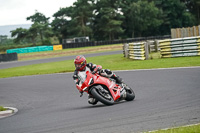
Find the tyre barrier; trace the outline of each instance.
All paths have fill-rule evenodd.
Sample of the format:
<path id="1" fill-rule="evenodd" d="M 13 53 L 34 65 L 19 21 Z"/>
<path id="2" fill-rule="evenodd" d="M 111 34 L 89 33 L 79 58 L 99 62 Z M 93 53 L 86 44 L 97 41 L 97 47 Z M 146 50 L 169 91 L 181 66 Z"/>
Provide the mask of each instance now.
<path id="1" fill-rule="evenodd" d="M 191 56 L 195 56 L 200 55 L 200 36 L 196 36 L 198 37 L 190 37 L 174 39 L 163 40 L 159 41 L 159 46 L 161 50 L 160 49 L 161 53 L 161 56 L 162 58 L 177 57 Z"/>
<path id="2" fill-rule="evenodd" d="M 146 42 L 140 42 L 138 43 L 134 43 L 124 44 L 124 57 L 125 57 L 135 60 L 147 60 L 149 55 L 148 48 L 148 46 Z"/>
<path id="3" fill-rule="evenodd" d="M 11 53 L 9 54 L 0 54 L 0 62 L 13 61 L 18 60 L 18 58 L 17 53 Z"/>
<path id="4" fill-rule="evenodd" d="M 26 53 L 38 52 L 45 51 L 52 51 L 53 50 L 53 46 L 38 46 L 34 47 L 29 47 L 23 48 L 9 49 L 5 52 L 10 53 L 19 53 L 17 54 Z"/>

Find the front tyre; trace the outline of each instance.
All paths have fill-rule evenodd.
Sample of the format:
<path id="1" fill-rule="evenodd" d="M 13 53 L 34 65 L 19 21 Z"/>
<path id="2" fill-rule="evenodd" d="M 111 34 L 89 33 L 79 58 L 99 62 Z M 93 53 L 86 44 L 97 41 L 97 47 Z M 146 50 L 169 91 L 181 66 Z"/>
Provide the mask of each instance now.
<path id="1" fill-rule="evenodd" d="M 114 103 L 113 97 L 111 96 L 109 92 L 102 87 L 103 86 L 97 85 L 99 86 L 95 86 L 91 88 L 91 94 L 99 101 L 106 105 L 113 105 Z"/>
<path id="2" fill-rule="evenodd" d="M 133 90 L 129 87 L 126 85 L 124 87 L 126 91 L 126 96 L 125 100 L 127 101 L 131 101 L 135 99 L 135 94 Z"/>

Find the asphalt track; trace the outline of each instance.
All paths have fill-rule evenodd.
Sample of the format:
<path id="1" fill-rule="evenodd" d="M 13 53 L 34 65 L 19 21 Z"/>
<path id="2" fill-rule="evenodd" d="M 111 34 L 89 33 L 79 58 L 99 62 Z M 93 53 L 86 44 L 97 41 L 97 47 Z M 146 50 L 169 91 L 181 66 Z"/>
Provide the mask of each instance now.
<path id="1" fill-rule="evenodd" d="M 74 56 L 68 56 L 58 57 L 43 59 L 32 60 L 24 61 L 20 61 L 4 62 L 0 62 L 0 69 L 4 69 L 8 68 L 17 67 L 29 65 L 36 64 L 44 63 L 55 62 L 59 61 L 70 60 L 74 59 L 76 55 L 72 55 Z M 124 52 L 121 50 L 117 51 L 114 51 L 104 52 L 89 54 L 82 54 L 86 57 L 92 57 L 97 56 L 108 55 L 117 54 L 121 54 Z"/>
<path id="2" fill-rule="evenodd" d="M 0 119 L 0 133 L 127 133 L 148 131 L 191 124 L 195 124 L 200 122 L 200 67 L 196 67 L 192 68 L 170 69 L 143 70 L 133 71 L 121 71 L 115 72 L 124 79 L 127 84 L 133 88 L 136 94 L 136 100 L 129 102 L 124 102 L 118 103 L 112 106 L 105 106 L 99 102 L 96 106 L 89 105 L 87 102 L 87 97 L 86 93 L 81 99 L 72 79 L 72 73 L 43 75 L 37 76 L 29 76 L 10 78 L 0 79 L 0 104 L 8 106 L 15 107 L 19 109 L 18 113 L 10 117 Z"/>

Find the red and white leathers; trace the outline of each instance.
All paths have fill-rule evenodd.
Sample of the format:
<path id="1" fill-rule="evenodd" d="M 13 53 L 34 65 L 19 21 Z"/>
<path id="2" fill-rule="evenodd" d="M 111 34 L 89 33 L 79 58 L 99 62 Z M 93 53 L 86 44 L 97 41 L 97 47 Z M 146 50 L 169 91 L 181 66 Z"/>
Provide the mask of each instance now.
<path id="1" fill-rule="evenodd" d="M 121 84 L 122 82 L 122 80 L 117 76 L 112 71 L 108 69 L 102 69 L 102 66 L 101 65 L 91 64 L 93 63 L 88 63 L 85 68 L 85 69 L 81 71 L 75 70 L 74 73 L 73 77 L 75 81 L 75 83 L 78 83 L 79 81 L 78 77 L 85 77 L 82 75 L 86 75 L 86 71 L 94 72 L 94 73 L 98 72 L 99 74 L 100 75 L 104 77 L 110 78 L 114 78 L 112 79 L 116 80 L 116 83 Z M 80 73 L 81 75 L 81 76 L 79 75 Z"/>
<path id="2" fill-rule="evenodd" d="M 77 85 L 81 84 L 80 81 L 84 81 L 86 78 L 86 72 L 88 71 L 93 73 L 97 73 L 96 72 L 100 75 L 104 77 L 111 78 L 115 80 L 117 82 L 115 83 L 121 84 L 122 82 L 121 78 L 120 78 L 113 73 L 113 72 L 108 69 L 102 69 L 102 66 L 101 65 L 91 64 L 93 63 L 88 63 L 85 68 L 86 69 L 81 70 L 83 71 L 78 71 L 77 68 L 74 72 L 73 78 L 75 82 Z M 88 97 L 88 102 L 91 104 L 96 104 L 98 101 L 90 95 Z M 83 79 L 80 79 L 81 78 Z"/>

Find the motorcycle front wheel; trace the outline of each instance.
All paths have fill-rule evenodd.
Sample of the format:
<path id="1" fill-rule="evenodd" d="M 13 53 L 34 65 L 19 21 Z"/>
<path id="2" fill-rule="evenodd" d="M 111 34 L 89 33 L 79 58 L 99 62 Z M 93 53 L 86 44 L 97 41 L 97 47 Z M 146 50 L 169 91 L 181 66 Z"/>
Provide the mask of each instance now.
<path id="1" fill-rule="evenodd" d="M 113 98 L 109 92 L 99 85 L 100 86 L 95 86 L 91 88 L 91 94 L 99 101 L 106 105 L 113 105 L 114 103 L 114 102 Z"/>
<path id="2" fill-rule="evenodd" d="M 125 84 L 126 96 L 125 100 L 127 101 L 131 101 L 135 99 L 135 94 L 133 90 L 129 87 L 126 85 Z"/>

